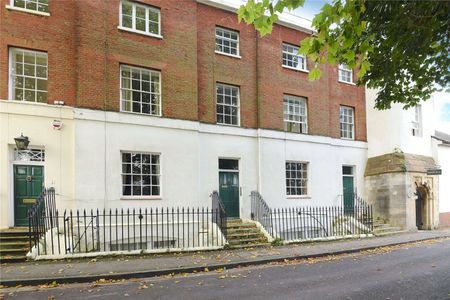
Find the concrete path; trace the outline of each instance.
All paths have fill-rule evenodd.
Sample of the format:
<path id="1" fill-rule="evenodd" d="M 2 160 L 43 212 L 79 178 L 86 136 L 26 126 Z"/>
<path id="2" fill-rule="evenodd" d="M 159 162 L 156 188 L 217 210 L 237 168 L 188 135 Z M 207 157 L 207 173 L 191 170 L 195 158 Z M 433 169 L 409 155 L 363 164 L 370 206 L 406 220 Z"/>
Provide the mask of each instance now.
<path id="1" fill-rule="evenodd" d="M 87 282 L 102 279 L 140 278 L 178 273 L 201 271 L 205 268 L 212 270 L 219 268 L 232 268 L 238 266 L 245 266 L 263 264 L 271 262 L 355 252 L 384 246 L 388 246 L 417 241 L 441 238 L 450 238 L 450 228 L 432 231 L 422 231 L 382 237 L 377 237 L 353 240 L 346 240 L 330 242 L 310 243 L 272 247 L 237 250 L 226 250 L 206 252 L 162 254 L 154 255 L 105 257 L 93 259 L 81 259 L 50 261 L 34 261 L 10 264 L 2 264 L 0 270 L 0 284 L 4 286 L 29 285 L 49 283 L 55 281 L 59 283 L 78 282 Z"/>

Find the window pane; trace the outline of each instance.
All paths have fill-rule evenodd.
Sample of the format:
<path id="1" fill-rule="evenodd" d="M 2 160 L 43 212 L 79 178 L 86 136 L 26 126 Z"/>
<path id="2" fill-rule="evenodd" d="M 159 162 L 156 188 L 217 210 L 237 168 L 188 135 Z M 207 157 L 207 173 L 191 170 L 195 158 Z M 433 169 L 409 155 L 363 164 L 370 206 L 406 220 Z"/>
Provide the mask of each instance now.
<path id="1" fill-rule="evenodd" d="M 238 160 L 232 159 L 219 159 L 219 169 L 224 170 L 238 170 Z"/>
<path id="2" fill-rule="evenodd" d="M 128 28 L 132 28 L 132 17 L 123 15 L 122 18 L 122 26 Z"/>
<path id="3" fill-rule="evenodd" d="M 132 16 L 132 5 L 128 3 L 123 2 L 122 5 L 122 15 L 125 15 Z"/>

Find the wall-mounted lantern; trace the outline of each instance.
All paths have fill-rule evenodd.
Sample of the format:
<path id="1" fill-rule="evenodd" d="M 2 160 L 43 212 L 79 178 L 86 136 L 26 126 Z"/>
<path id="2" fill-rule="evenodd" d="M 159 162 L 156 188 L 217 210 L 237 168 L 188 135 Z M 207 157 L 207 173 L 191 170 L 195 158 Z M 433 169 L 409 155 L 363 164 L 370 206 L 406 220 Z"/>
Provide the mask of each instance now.
<path id="1" fill-rule="evenodd" d="M 20 150 L 26 150 L 28 147 L 30 141 L 29 140 L 27 136 L 23 136 L 23 132 L 21 135 L 21 136 L 14 139 L 16 144 L 17 149 Z"/>

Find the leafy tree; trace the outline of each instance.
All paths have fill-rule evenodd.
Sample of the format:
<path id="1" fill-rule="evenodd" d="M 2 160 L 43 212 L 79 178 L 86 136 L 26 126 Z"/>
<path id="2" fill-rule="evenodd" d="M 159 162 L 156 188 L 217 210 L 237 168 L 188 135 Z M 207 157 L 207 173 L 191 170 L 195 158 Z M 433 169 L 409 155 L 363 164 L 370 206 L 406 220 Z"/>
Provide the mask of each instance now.
<path id="1" fill-rule="evenodd" d="M 299 52 L 305 55 L 315 64 L 315 68 L 308 74 L 311 81 L 321 77 L 320 64 L 344 64 L 357 70 L 358 84 L 379 90 L 375 106 L 379 109 L 389 109 L 392 103 L 402 103 L 405 109 L 416 105 L 419 101 L 428 99 L 434 91 L 444 89 L 449 90 L 450 81 L 450 1 L 431 0 L 427 1 L 351 0 L 334 0 L 332 4 L 325 4 L 311 22 L 316 33 L 301 41 Z M 238 10 L 238 18 L 249 24 L 253 24 L 262 37 L 271 32 L 273 25 L 278 19 L 278 15 L 286 9 L 290 10 L 303 6 L 305 0 L 250 0 Z"/>

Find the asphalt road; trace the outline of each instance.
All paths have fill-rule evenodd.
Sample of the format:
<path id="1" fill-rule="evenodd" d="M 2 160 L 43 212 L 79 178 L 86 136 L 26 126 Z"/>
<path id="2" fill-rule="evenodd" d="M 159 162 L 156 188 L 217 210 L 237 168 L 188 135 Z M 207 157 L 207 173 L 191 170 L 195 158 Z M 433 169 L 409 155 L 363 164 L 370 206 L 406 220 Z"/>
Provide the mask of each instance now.
<path id="1" fill-rule="evenodd" d="M 129 280 L 111 283 L 72 284 L 59 286 L 55 288 L 41 287 L 28 287 L 0 290 L 5 299 L 178 299 L 226 299 L 230 300 L 245 299 L 392 299 L 450 299 L 450 239 L 417 243 L 403 246 L 382 248 L 357 254 L 331 257 L 315 260 L 289 262 L 269 265 L 228 270 L 207 270 L 207 272 L 134 280 Z"/>

